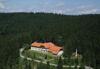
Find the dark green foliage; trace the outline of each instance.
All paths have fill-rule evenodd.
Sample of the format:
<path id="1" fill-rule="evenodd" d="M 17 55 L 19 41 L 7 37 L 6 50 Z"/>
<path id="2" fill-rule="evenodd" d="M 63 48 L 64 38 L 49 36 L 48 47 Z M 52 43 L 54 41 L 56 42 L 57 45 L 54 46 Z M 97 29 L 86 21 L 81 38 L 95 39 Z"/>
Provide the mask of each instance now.
<path id="1" fill-rule="evenodd" d="M 45 59 L 47 59 L 47 55 L 45 55 Z"/>
<path id="2" fill-rule="evenodd" d="M 47 69 L 47 66 L 45 64 L 41 63 L 39 63 L 37 67 L 37 69 Z"/>
<path id="3" fill-rule="evenodd" d="M 64 56 L 65 56 L 69 57 L 74 51 L 77 48 L 79 52 L 80 53 L 82 54 L 84 59 L 83 60 L 86 65 L 90 65 L 99 69 L 100 69 L 98 66 L 100 66 L 100 15 L 83 15 L 75 16 L 63 15 L 59 15 L 55 14 L 55 15 L 51 13 L 46 14 L 44 13 L 0 13 L 0 69 L 18 69 L 16 65 L 17 63 L 18 65 L 19 50 L 23 45 L 23 44 L 27 43 L 29 44 L 34 41 L 38 40 L 43 41 L 51 41 L 57 44 L 57 45 L 61 45 L 64 46 Z"/>
<path id="4" fill-rule="evenodd" d="M 61 57 L 59 57 L 58 64 L 57 65 L 57 69 L 63 69 L 63 62 Z"/>
<path id="5" fill-rule="evenodd" d="M 50 64 L 48 60 L 47 62 L 46 69 L 50 69 Z"/>

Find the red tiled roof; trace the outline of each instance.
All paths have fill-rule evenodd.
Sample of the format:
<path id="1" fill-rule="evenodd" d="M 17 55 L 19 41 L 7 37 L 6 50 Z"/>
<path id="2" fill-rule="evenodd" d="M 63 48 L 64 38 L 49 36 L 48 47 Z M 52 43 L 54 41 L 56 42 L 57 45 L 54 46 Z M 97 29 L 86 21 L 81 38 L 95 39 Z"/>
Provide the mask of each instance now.
<path id="1" fill-rule="evenodd" d="M 34 47 L 39 47 L 43 46 L 44 48 L 48 48 L 48 51 L 54 53 L 52 54 L 56 54 L 63 48 L 56 45 L 51 42 L 43 43 L 34 42 L 30 45 Z"/>

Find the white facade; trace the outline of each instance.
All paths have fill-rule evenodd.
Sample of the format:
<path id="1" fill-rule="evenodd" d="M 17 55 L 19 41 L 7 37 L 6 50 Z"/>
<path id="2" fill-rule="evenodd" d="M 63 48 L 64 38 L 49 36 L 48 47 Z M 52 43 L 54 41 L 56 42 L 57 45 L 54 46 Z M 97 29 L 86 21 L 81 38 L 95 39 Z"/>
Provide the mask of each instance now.
<path id="1" fill-rule="evenodd" d="M 61 56 L 63 53 L 63 51 L 62 50 L 58 52 L 57 56 Z"/>
<path id="2" fill-rule="evenodd" d="M 44 48 L 43 48 L 31 47 L 31 50 L 37 51 L 46 52 L 49 50 Z"/>
<path id="3" fill-rule="evenodd" d="M 32 47 L 31 46 L 31 50 L 43 52 L 48 52 L 48 49 L 44 48 Z M 63 50 L 62 50 L 58 52 L 57 56 L 61 56 L 63 54 Z"/>

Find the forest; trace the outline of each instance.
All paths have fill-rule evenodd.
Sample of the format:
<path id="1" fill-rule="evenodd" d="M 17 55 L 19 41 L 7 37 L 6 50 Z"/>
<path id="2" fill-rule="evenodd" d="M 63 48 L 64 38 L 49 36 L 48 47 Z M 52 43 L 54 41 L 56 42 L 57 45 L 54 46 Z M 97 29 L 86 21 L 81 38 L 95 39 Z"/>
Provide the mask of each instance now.
<path id="1" fill-rule="evenodd" d="M 69 56 L 74 52 L 76 48 L 78 49 L 78 53 L 82 54 L 84 58 L 83 60 L 86 65 L 91 66 L 96 69 L 100 69 L 100 32 L 100 14 L 96 14 L 80 15 L 65 15 L 49 13 L 27 13 L 21 12 L 23 13 L 0 13 L 0 69 L 19 69 L 18 65 L 19 63 L 19 49 L 25 44 L 30 44 L 35 41 L 51 41 L 59 45 L 64 47 L 64 56 Z"/>

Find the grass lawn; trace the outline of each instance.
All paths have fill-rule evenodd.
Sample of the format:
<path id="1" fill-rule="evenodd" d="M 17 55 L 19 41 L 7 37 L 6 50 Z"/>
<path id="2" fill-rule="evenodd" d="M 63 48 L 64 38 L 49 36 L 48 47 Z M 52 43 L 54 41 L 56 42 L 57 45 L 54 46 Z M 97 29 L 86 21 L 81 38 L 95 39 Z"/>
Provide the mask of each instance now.
<path id="1" fill-rule="evenodd" d="M 29 57 L 35 60 L 43 61 L 47 62 L 45 61 L 48 61 L 53 64 L 58 64 L 59 59 L 54 55 L 51 53 L 47 52 L 35 51 L 28 49 L 29 50 L 24 50 L 23 56 L 24 55 L 27 57 Z M 74 60 L 66 58 L 63 57 L 62 62 L 63 60 L 63 65 L 67 66 L 65 65 L 69 66 L 72 66 L 76 64 Z M 79 64 L 78 63 L 78 65 L 79 65 Z M 69 69 L 70 69 L 70 68 L 69 67 Z"/>
<path id="2" fill-rule="evenodd" d="M 59 58 L 56 56 L 49 52 L 33 51 L 33 50 L 27 49 L 23 51 L 23 54 L 24 56 L 34 59 L 34 60 L 38 60 L 42 62 L 46 62 L 49 61 L 49 63 L 54 64 L 56 65 L 57 64 L 58 66 Z M 75 67 L 71 67 L 71 66 L 76 66 L 76 63 L 75 60 L 73 60 L 67 57 L 60 56 L 62 57 L 62 63 L 63 63 L 63 66 L 65 66 L 65 67 L 63 67 L 63 69 L 75 69 Z M 50 69 L 55 69 L 56 68 L 56 66 L 52 66 L 51 64 Z M 82 66 L 82 65 L 80 65 L 80 63 L 77 64 L 78 65 Z M 38 62 L 37 62 L 37 65 L 38 65 Z M 46 64 L 43 64 L 43 65 L 46 65 Z M 66 66 L 69 66 L 69 67 L 66 67 Z M 23 67 L 22 65 L 21 67 Z M 22 62 L 21 63 L 23 64 Z M 35 64 L 36 64 L 36 61 Z M 84 66 L 83 66 L 84 67 Z M 84 69 L 84 68 L 83 69 Z"/>
<path id="3" fill-rule="evenodd" d="M 56 56 L 51 53 L 47 52 L 48 53 L 44 52 L 35 51 L 28 49 L 30 50 L 25 50 L 23 54 L 26 56 L 31 58 L 34 59 L 42 61 L 49 61 L 51 63 L 57 64 L 58 60 Z"/>

